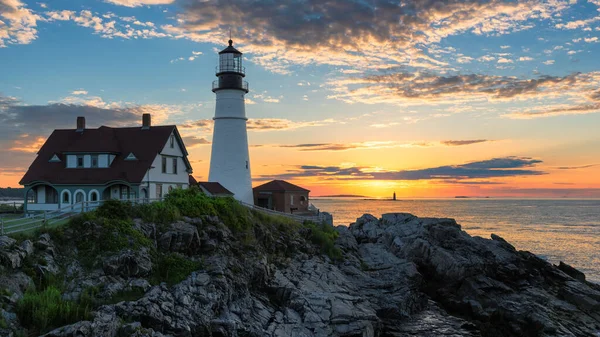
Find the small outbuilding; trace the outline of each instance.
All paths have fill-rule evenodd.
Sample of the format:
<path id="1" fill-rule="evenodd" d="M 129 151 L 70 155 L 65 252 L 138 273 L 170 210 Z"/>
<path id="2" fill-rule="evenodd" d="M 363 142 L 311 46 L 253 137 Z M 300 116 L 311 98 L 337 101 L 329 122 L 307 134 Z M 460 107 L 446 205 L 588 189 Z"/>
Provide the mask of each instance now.
<path id="1" fill-rule="evenodd" d="M 198 182 L 197 185 L 203 193 L 204 193 L 209 196 L 214 197 L 233 197 L 234 193 L 230 191 L 220 184 L 221 183 L 215 182 Z"/>
<path id="2" fill-rule="evenodd" d="M 302 213 L 309 212 L 309 190 L 282 180 L 275 180 L 253 188 L 254 200 L 255 205 L 261 207 L 285 213 Z"/>

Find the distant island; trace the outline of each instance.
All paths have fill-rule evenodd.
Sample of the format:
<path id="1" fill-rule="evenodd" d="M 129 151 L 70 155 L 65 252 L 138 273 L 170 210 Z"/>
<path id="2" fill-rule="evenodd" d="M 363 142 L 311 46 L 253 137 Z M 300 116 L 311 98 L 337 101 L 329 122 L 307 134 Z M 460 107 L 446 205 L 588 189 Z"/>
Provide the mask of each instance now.
<path id="1" fill-rule="evenodd" d="M 367 198 L 367 196 L 362 195 L 344 194 L 341 194 L 337 195 L 332 195 L 314 196 L 317 197 L 328 197 L 345 198 Z"/>

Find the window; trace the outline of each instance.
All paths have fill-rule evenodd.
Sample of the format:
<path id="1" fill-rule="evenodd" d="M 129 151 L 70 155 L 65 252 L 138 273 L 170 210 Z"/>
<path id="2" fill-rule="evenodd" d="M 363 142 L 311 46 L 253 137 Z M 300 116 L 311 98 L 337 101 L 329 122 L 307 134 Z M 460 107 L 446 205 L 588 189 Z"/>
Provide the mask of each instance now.
<path id="1" fill-rule="evenodd" d="M 294 197 L 292 194 L 290 197 L 290 204 L 293 205 L 294 205 Z"/>
<path id="2" fill-rule="evenodd" d="M 246 165 L 245 166 L 247 170 L 249 168 L 249 164 L 247 160 L 246 162 Z"/>
<path id="3" fill-rule="evenodd" d="M 174 142 L 175 138 L 174 135 L 171 135 L 170 140 L 170 148 L 174 148 Z"/>
<path id="4" fill-rule="evenodd" d="M 69 203 L 70 197 L 69 193 L 66 191 L 64 191 L 62 195 L 62 202 L 65 203 Z"/>
<path id="5" fill-rule="evenodd" d="M 96 192 L 92 192 L 90 197 L 90 201 L 94 202 L 98 201 L 98 193 Z"/>
<path id="6" fill-rule="evenodd" d="M 167 158 L 163 156 L 162 159 L 162 173 L 167 173 Z"/>
<path id="7" fill-rule="evenodd" d="M 92 155 L 91 158 L 91 167 L 93 168 L 97 168 L 98 166 L 98 155 Z"/>
<path id="8" fill-rule="evenodd" d="M 157 184 L 156 187 L 156 198 L 159 198 L 159 200 L 162 196 L 162 184 Z"/>
<path id="9" fill-rule="evenodd" d="M 177 166 L 178 158 L 173 158 L 173 172 L 171 173 L 176 174 L 177 174 L 178 170 L 177 172 Z"/>
<path id="10" fill-rule="evenodd" d="M 171 186 L 168 187 L 168 192 L 170 193 L 173 189 L 173 187 Z"/>
<path id="11" fill-rule="evenodd" d="M 82 155 L 78 155 L 76 159 L 77 159 L 77 166 L 75 167 L 79 168 L 83 168 L 84 166 L 84 156 Z"/>
<path id="12" fill-rule="evenodd" d="M 129 192 L 127 186 L 121 186 L 121 200 L 127 200 Z"/>

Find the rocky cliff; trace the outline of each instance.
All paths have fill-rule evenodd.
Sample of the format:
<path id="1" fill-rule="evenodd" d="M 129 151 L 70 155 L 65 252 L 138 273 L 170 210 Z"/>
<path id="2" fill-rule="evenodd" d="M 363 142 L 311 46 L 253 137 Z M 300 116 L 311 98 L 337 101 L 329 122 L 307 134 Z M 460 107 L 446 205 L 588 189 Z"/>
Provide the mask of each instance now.
<path id="1" fill-rule="evenodd" d="M 489 239 L 469 236 L 453 219 L 419 218 L 409 214 L 384 214 L 381 219 L 365 214 L 348 227 L 335 227 L 335 247 L 327 247 L 327 230 L 316 226 L 301 226 L 283 222 L 250 213 L 252 225 L 246 230 L 233 229 L 218 216 L 184 217 L 173 223 L 157 225 L 137 219 L 117 225 L 96 219 L 82 219 L 64 228 L 16 239 L 0 236 L 0 314 L 0 336 L 44 335 L 49 337 L 86 336 L 298 336 L 382 337 L 401 336 L 600 336 L 600 287 L 585 281 L 584 275 L 568 265 L 554 266 L 528 252 L 520 251 L 495 234 Z M 53 288 L 60 289 L 54 302 L 68 307 L 60 319 L 44 312 L 41 322 L 33 321 L 43 310 L 43 301 L 36 302 L 35 296 L 48 296 Z M 89 245 L 102 247 L 101 251 L 90 249 Z M 106 244 L 120 239 L 121 245 Z"/>

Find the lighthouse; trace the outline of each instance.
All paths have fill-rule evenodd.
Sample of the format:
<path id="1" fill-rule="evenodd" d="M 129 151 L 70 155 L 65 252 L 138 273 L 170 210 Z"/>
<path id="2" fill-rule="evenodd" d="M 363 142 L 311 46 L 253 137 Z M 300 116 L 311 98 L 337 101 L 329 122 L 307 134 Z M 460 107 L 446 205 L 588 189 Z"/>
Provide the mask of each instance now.
<path id="1" fill-rule="evenodd" d="M 235 194 L 233 198 L 249 204 L 253 204 L 253 197 L 246 123 L 247 119 L 245 111 L 245 96 L 248 92 L 248 83 L 244 81 L 245 69 L 242 65 L 242 53 L 233 47 L 233 40 L 228 40 L 230 46 L 219 52 L 219 63 L 216 69 L 217 80 L 213 82 L 212 90 L 216 95 L 216 101 L 212 147 L 209 177 L 209 182 L 217 182 Z"/>

